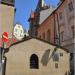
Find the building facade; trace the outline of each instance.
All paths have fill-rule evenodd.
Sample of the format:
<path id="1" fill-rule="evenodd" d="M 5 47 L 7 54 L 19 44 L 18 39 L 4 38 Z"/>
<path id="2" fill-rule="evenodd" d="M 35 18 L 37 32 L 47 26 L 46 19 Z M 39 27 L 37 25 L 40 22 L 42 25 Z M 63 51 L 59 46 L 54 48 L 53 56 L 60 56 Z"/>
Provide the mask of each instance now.
<path id="1" fill-rule="evenodd" d="M 38 0 L 38 3 L 34 12 L 31 12 L 29 19 L 30 20 L 28 20 L 30 25 L 29 30 L 29 35 L 33 37 L 39 36 L 38 35 L 38 31 L 40 18 L 40 12 L 49 8 L 49 6 L 45 4 L 44 0 Z"/>
<path id="2" fill-rule="evenodd" d="M 62 4 L 61 4 L 59 8 L 57 8 L 57 10 L 55 12 L 55 18 L 56 32 L 56 39 L 55 39 L 57 44 L 60 42 L 60 45 L 65 48 L 69 50 L 70 54 L 70 58 L 71 66 L 70 64 L 71 68 L 72 75 L 74 75 L 74 63 L 75 49 L 74 50 L 75 42 L 74 43 L 75 35 L 75 26 L 74 22 L 75 18 L 74 11 L 75 7 L 74 6 L 74 0 L 64 0 Z M 58 41 L 59 38 L 59 42 Z"/>
<path id="3" fill-rule="evenodd" d="M 3 47 L 2 40 L 2 36 L 3 32 L 7 32 L 10 39 L 11 37 L 12 39 L 12 35 L 14 23 L 14 8 L 15 10 L 14 5 L 15 0 L 0 0 L 0 69 L 0 75 L 5 75 L 4 71 L 6 70 L 2 67 L 4 67 L 3 65 L 6 61 L 6 59 L 7 58 L 3 57 L 3 60 L 1 60 L 2 59 L 2 55 L 1 54 L 2 48 L 1 47 Z M 3 61 L 4 61 L 4 62 L 3 63 Z M 1 63 L 2 62 L 2 64 Z"/>
<path id="4" fill-rule="evenodd" d="M 2 38 L 2 33 L 4 32 L 8 32 L 9 38 L 13 37 L 12 36 L 13 27 L 14 23 L 14 8 L 15 10 L 14 6 L 14 2 L 16 1 L 12 0 L 0 0 L 0 38 Z"/>
<path id="5" fill-rule="evenodd" d="M 49 8 L 50 9 L 44 10 L 40 13 L 40 22 L 39 22 L 39 27 L 37 31 L 38 31 L 38 34 L 37 37 L 43 39 L 49 42 L 54 43 L 54 36 L 55 34 L 54 34 L 54 30 L 55 28 L 54 28 L 54 15 L 51 15 L 49 14 L 50 16 L 47 17 L 46 14 L 48 15 L 47 12 L 50 13 L 54 10 Z M 45 17 L 44 16 L 45 16 Z M 46 17 L 46 18 L 45 18 Z"/>
<path id="6" fill-rule="evenodd" d="M 5 55 L 7 59 L 6 64 L 6 72 L 5 70 L 6 75 L 69 75 L 70 70 L 69 65 L 69 53 L 64 49 L 56 46 L 52 44 L 47 42 L 48 41 L 41 40 L 37 38 L 28 38 L 22 41 L 18 42 L 17 42 L 13 44 L 10 46 L 9 45 L 9 49 Z M 64 65 L 63 63 L 64 61 Z"/>
<path id="7" fill-rule="evenodd" d="M 70 63 L 72 75 L 74 75 L 74 62 L 75 50 L 74 48 L 75 44 L 74 39 L 75 41 L 75 26 L 74 19 L 75 21 L 75 16 L 74 11 L 75 13 L 74 9 L 75 11 L 75 1 L 73 0 L 60 0 L 59 4 L 58 4 L 57 8 L 53 9 L 53 11 L 49 12 L 51 11 L 46 11 L 48 10 L 50 9 L 48 9 L 40 11 L 40 16 L 39 14 L 40 18 L 39 17 L 40 21 L 39 19 L 39 25 L 37 29 L 37 36 L 35 37 L 38 37 L 42 39 L 46 40 L 52 43 L 56 44 L 65 48 L 68 49 L 69 53 L 70 51 L 70 61 L 71 65 Z M 48 29 L 49 31 L 47 34 Z"/>
<path id="8" fill-rule="evenodd" d="M 75 33 L 74 26 L 75 26 L 74 23 L 74 18 L 75 20 L 74 13 L 74 0 L 65 0 L 59 8 L 59 10 L 58 8 L 56 12 L 55 10 L 55 16 L 56 26 L 59 26 L 59 33 L 57 33 L 57 35 L 60 34 L 60 42 L 61 46 L 62 46 L 69 49 L 71 53 L 75 52 L 73 51 L 75 50 L 71 48 L 75 47 L 73 46 L 74 42 L 73 39 L 74 41 L 74 35 L 75 37 L 74 31 Z M 58 31 L 58 27 L 56 27 L 56 31 Z M 68 46 L 68 47 L 67 48 L 67 46 Z M 71 49 L 72 50 L 70 50 L 70 49 Z"/>

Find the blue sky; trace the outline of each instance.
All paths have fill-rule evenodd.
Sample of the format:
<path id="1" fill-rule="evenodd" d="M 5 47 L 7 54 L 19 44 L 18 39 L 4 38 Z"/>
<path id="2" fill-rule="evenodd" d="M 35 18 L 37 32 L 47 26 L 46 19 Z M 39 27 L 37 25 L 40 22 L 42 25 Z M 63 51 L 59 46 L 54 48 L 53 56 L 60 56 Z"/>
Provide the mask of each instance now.
<path id="1" fill-rule="evenodd" d="M 33 10 L 34 11 L 36 7 L 38 0 L 15 0 L 15 6 L 16 10 L 14 22 L 16 23 L 20 23 L 23 27 L 24 29 L 28 30 L 29 28 L 29 24 L 28 19 L 30 15 L 31 10 Z M 46 4 L 51 5 L 52 5 L 56 6 L 59 1 L 60 0 L 45 0 Z"/>

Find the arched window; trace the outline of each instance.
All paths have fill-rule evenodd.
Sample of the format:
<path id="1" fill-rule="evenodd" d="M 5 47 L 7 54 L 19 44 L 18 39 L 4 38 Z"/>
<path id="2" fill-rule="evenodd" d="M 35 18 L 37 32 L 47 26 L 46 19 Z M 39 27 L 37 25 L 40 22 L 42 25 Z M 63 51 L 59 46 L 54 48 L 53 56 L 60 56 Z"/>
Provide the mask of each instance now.
<path id="1" fill-rule="evenodd" d="M 34 54 L 32 56 L 31 54 L 30 61 L 30 68 L 33 69 L 38 69 L 39 68 L 39 64 L 38 61 L 39 63 L 38 56 Z"/>
<path id="2" fill-rule="evenodd" d="M 43 33 L 43 38 L 45 41 L 45 33 Z"/>

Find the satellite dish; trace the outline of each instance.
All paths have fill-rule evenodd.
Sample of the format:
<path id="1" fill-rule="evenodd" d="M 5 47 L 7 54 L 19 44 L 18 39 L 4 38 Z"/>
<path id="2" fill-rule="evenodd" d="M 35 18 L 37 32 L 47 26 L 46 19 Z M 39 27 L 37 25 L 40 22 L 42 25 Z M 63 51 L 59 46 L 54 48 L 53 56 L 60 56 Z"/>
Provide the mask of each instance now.
<path id="1" fill-rule="evenodd" d="M 24 30 L 22 26 L 23 25 L 17 24 L 16 24 L 14 28 L 14 33 L 13 33 L 15 37 L 19 40 L 22 40 L 24 37 Z"/>

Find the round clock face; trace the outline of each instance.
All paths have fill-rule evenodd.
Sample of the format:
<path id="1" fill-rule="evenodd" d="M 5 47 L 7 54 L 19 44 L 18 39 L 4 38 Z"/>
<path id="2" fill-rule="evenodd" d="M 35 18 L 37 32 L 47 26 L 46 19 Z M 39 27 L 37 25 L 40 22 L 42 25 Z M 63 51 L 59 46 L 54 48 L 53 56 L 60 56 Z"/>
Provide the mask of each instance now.
<path id="1" fill-rule="evenodd" d="M 22 40 L 24 37 L 24 30 L 22 26 L 18 24 L 16 24 L 16 26 L 14 28 L 14 35 L 18 40 Z"/>

